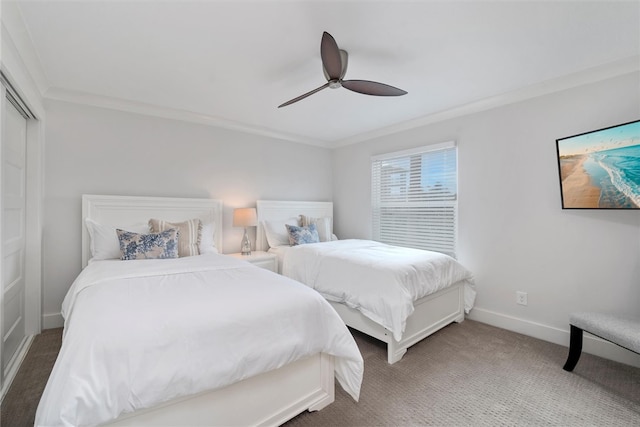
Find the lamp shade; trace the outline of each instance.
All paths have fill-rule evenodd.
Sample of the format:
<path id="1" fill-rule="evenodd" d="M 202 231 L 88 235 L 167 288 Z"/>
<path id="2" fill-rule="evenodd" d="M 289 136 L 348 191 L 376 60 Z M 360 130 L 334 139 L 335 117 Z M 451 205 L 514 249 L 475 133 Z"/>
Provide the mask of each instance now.
<path id="1" fill-rule="evenodd" d="M 239 208 L 234 210 L 233 219 L 233 227 L 244 227 L 257 226 L 257 213 L 255 208 Z"/>

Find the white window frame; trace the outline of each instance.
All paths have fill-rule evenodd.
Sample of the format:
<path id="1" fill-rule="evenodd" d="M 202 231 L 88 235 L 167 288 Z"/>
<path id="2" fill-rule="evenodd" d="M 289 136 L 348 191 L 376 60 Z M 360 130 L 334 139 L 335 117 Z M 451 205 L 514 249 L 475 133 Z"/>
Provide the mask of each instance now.
<path id="1" fill-rule="evenodd" d="M 372 156 L 371 160 L 372 218 L 372 234 L 373 240 L 394 245 L 441 252 L 456 258 L 458 207 L 458 193 L 457 146 L 454 140 L 447 142 L 418 147 L 412 149 Z M 455 188 L 453 192 L 442 193 L 442 197 L 425 192 L 422 183 L 422 156 L 431 154 L 435 154 L 432 158 L 447 156 L 442 164 L 447 166 L 449 172 L 446 178 L 456 180 L 452 185 L 450 181 L 447 189 Z M 391 173 L 384 179 L 382 170 L 383 166 L 410 162 L 412 157 L 419 162 L 419 170 L 409 167 L 405 173 L 405 177 L 390 177 Z M 396 196 L 385 197 L 384 193 L 391 194 L 396 186 Z M 451 167 L 455 167 L 452 179 Z M 393 178 L 398 185 L 394 185 Z M 391 221 L 392 216 L 396 221 Z"/>

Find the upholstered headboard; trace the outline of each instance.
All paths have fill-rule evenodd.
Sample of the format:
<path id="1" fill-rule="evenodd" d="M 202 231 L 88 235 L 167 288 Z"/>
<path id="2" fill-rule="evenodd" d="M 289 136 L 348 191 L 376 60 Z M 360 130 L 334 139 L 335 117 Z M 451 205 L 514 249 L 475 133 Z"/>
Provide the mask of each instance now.
<path id="1" fill-rule="evenodd" d="M 261 251 L 267 251 L 269 247 L 264 230 L 263 221 L 276 220 L 282 220 L 303 215 L 311 217 L 329 217 L 333 218 L 333 202 L 295 201 L 271 201 L 259 200 L 256 202 L 258 221 L 256 240 L 256 250 Z"/>
<path id="2" fill-rule="evenodd" d="M 120 226 L 137 222 L 145 223 L 152 218 L 157 218 L 173 222 L 178 222 L 194 218 L 198 218 L 204 222 L 212 222 L 214 226 L 214 242 L 220 252 L 222 248 L 222 210 L 223 204 L 221 200 L 213 199 L 179 198 L 151 197 L 100 195 L 82 195 L 82 268 L 86 266 L 91 257 L 90 238 L 84 219 L 89 218 L 99 223 L 114 226 Z"/>

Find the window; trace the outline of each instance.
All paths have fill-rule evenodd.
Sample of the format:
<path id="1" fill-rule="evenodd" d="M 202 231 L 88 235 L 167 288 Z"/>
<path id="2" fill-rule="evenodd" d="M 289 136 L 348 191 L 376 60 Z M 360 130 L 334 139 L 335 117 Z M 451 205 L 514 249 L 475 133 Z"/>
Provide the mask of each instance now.
<path id="1" fill-rule="evenodd" d="M 373 239 L 387 244 L 441 252 L 454 257 L 456 253 L 457 196 L 457 149 L 454 142 L 439 144 L 372 157 L 372 187 Z"/>

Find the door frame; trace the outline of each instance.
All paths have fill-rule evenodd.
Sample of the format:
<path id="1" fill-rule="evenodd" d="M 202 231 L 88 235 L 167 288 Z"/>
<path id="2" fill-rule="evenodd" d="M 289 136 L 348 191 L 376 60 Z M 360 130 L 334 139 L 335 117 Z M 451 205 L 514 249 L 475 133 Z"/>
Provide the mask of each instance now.
<path id="1" fill-rule="evenodd" d="M 18 101 L 22 110 L 27 114 L 26 157 L 26 176 L 25 261 L 25 333 L 27 338 L 23 343 L 13 365 L 5 377 L 4 372 L 0 372 L 0 402 L 4 398 L 33 340 L 34 336 L 40 333 L 42 329 L 42 239 L 44 194 L 44 121 L 38 118 L 33 112 L 33 108 L 29 108 L 28 98 L 12 84 L 7 72 L 4 68 L 0 72 L 0 94 L 3 105 L 0 114 L 0 136 L 5 121 L 4 103 L 8 92 Z M 0 332 L 4 328 L 2 316 L 0 316 Z M 0 304 L 4 304 L 3 292 L 0 292 Z M 3 255 L 0 244 L 0 260 Z M 1 264 L 0 265 L 0 274 L 3 274 Z M 0 221 L 2 221 L 0 208 Z"/>

